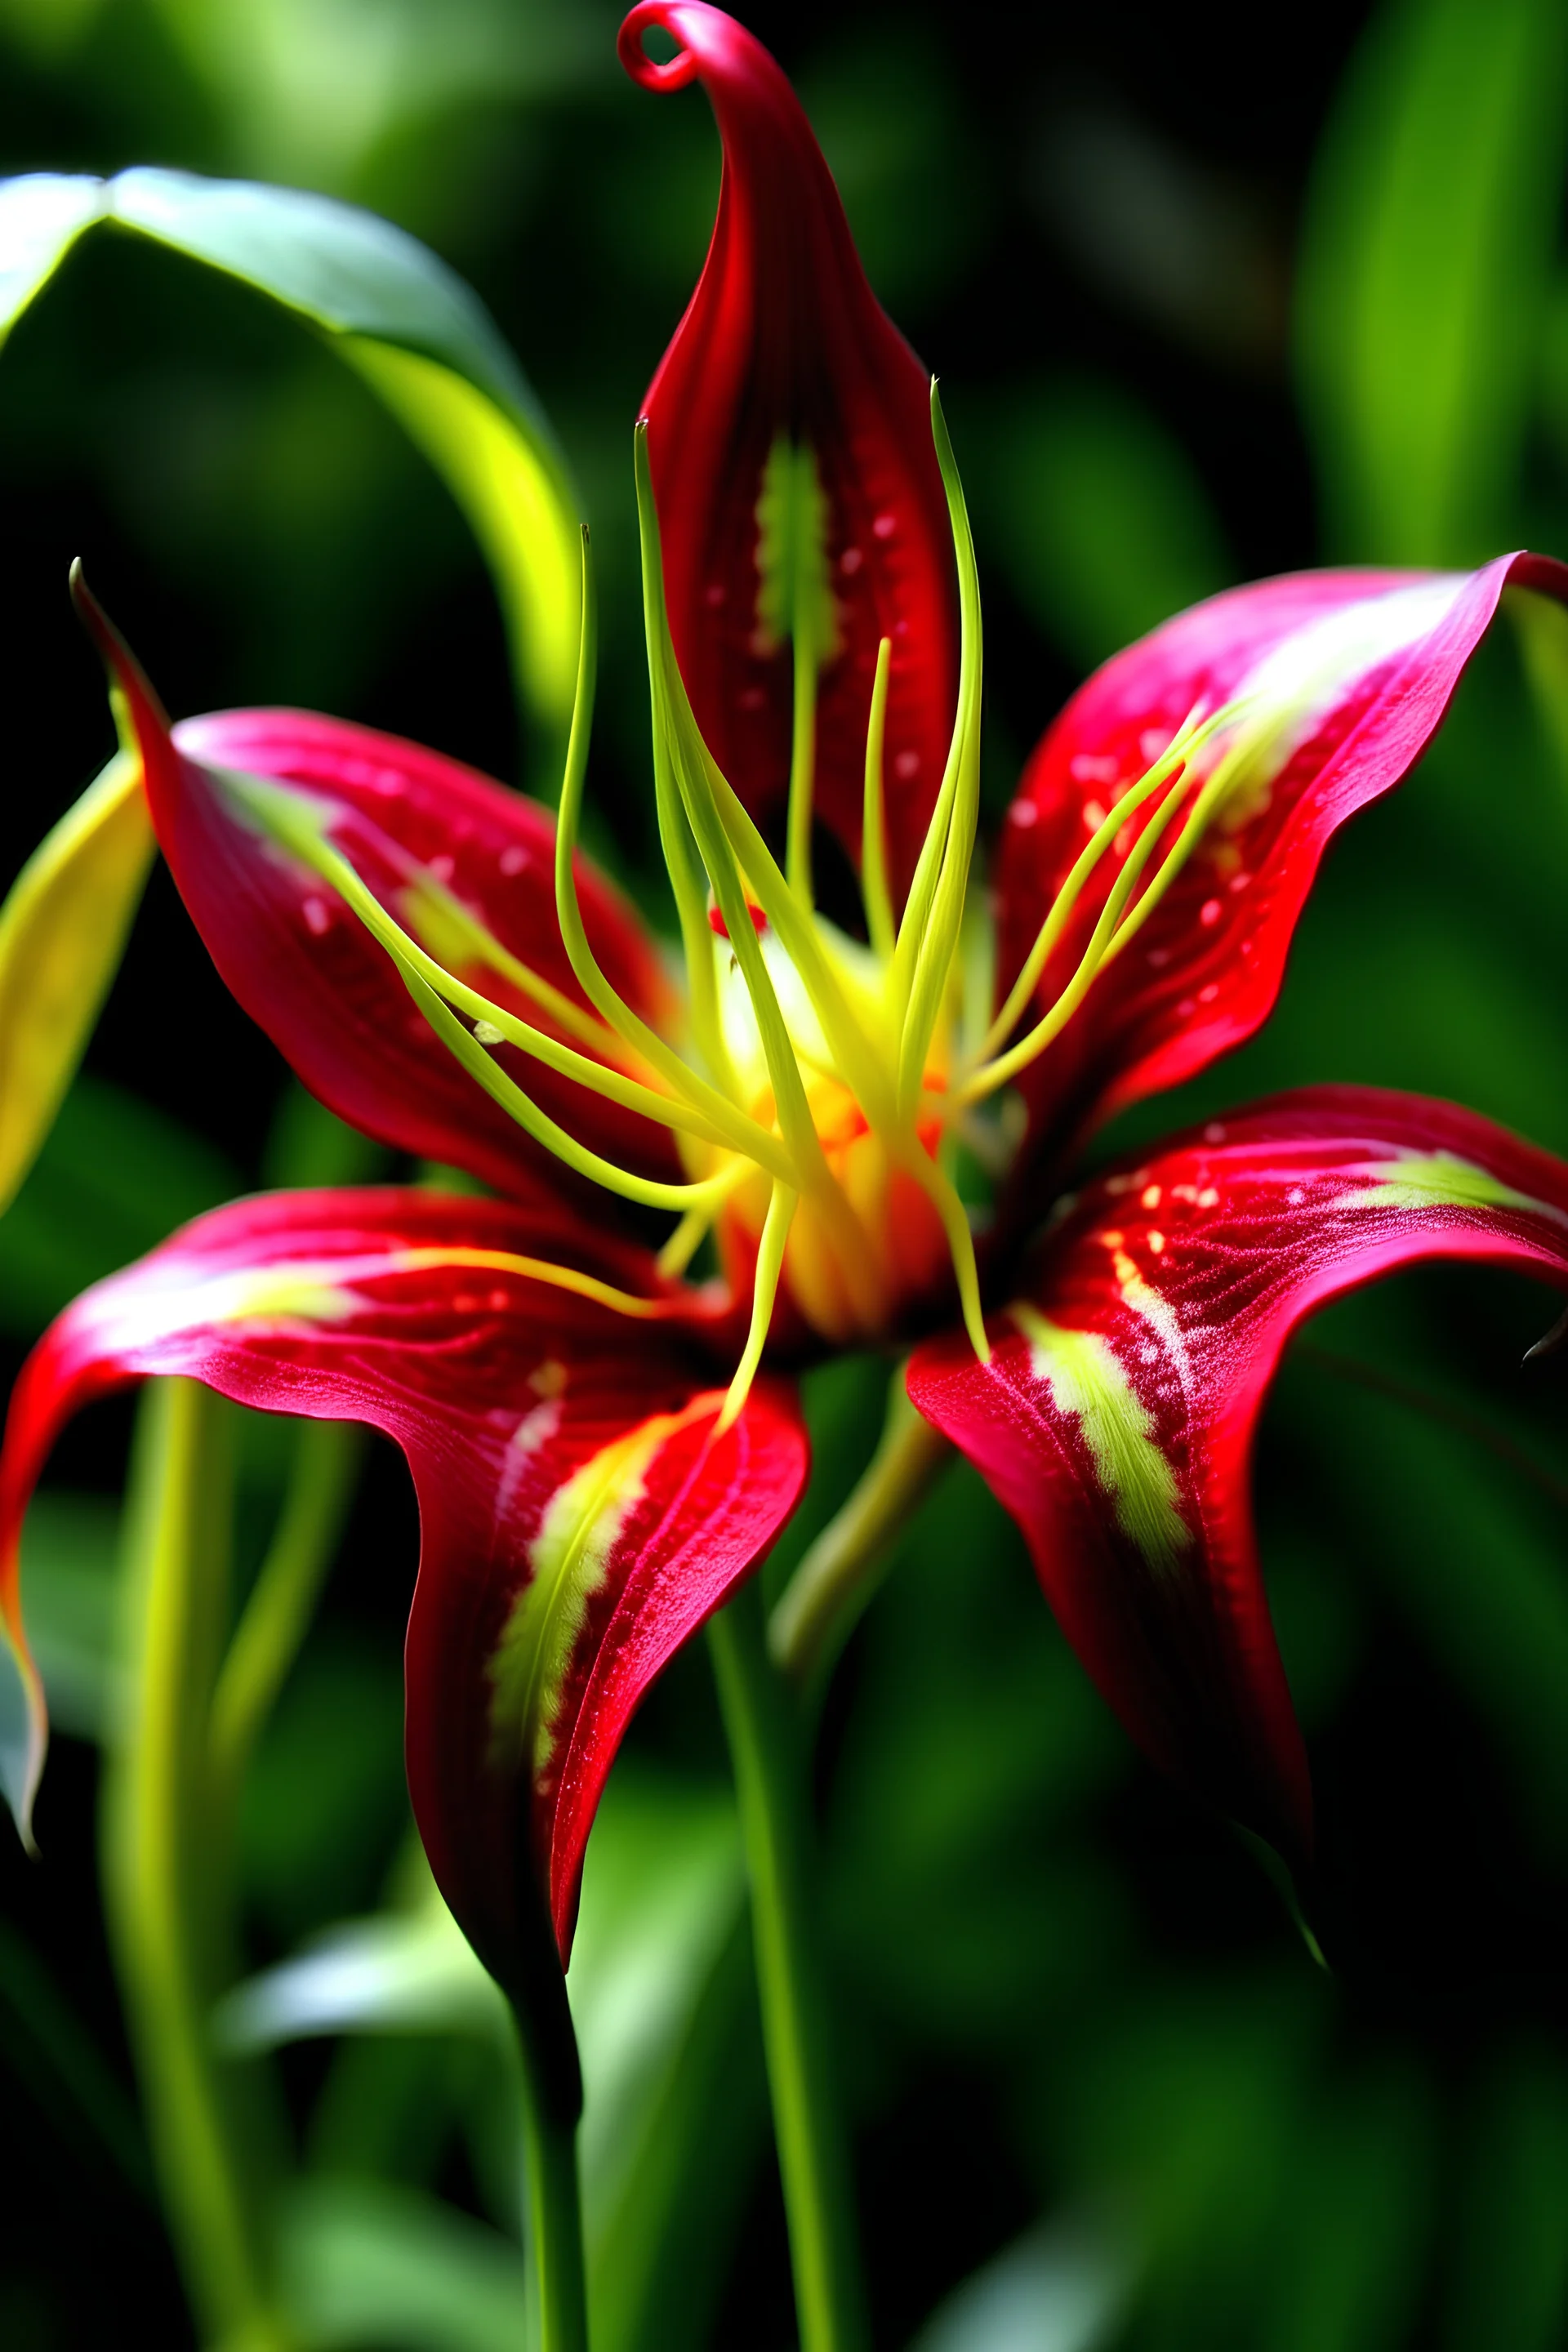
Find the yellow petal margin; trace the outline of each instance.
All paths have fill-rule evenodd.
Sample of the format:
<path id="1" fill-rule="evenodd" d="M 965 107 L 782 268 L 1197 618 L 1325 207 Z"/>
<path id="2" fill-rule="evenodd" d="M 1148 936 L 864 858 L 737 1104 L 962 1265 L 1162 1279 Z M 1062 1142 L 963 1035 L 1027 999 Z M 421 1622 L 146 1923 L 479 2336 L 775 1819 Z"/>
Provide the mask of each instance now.
<path id="1" fill-rule="evenodd" d="M 151 866 L 155 845 L 136 759 L 120 752 L 46 837 L 21 871 L 0 911 L 0 1212 L 10 1204 L 53 1123 L 115 973 Z"/>

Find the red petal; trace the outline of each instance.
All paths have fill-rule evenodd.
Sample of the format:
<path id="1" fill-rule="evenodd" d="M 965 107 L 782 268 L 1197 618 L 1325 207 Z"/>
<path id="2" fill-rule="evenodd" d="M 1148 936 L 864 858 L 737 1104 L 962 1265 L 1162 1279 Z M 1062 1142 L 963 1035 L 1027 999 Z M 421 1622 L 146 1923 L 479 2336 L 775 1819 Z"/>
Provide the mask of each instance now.
<path id="1" fill-rule="evenodd" d="M 149 686 L 94 606 L 87 615 L 131 705 L 155 830 L 178 888 L 226 985 L 318 1097 L 348 1122 L 399 1149 L 464 1168 L 504 1192 L 527 1194 L 541 1170 L 560 1181 L 562 1170 L 465 1073 L 416 1007 L 388 958 L 330 886 L 268 845 L 216 786 L 212 770 L 223 767 L 301 786 L 303 794 L 333 804 L 328 833 L 384 905 L 417 933 L 400 900 L 421 866 L 486 925 L 500 944 L 578 1007 L 587 1010 L 562 943 L 553 899 L 554 821 L 536 805 L 441 754 L 342 721 L 293 711 L 236 711 L 185 720 L 172 734 Z M 553 1118 L 584 1141 L 646 1174 L 679 1173 L 668 1133 L 501 1045 L 494 1056 Z M 606 974 L 628 1003 L 656 1024 L 668 1014 L 669 996 L 653 944 L 621 896 L 579 857 L 577 870 L 586 930 Z M 555 1024 L 506 980 L 488 971 L 460 972 L 502 1005 L 556 1034 Z"/>
<path id="2" fill-rule="evenodd" d="M 858 856 L 867 725 L 879 641 L 888 635 L 893 649 L 885 759 L 890 878 L 901 901 L 940 784 L 956 705 L 958 620 L 952 531 L 932 442 L 929 375 L 875 300 L 855 251 L 837 192 L 799 102 L 771 55 L 731 17 L 696 0 L 646 0 L 625 19 L 618 46 L 626 70 L 647 89 L 671 89 L 700 79 L 713 106 L 725 152 L 718 214 L 703 276 L 645 400 L 671 629 L 681 672 L 702 734 L 737 793 L 759 817 L 784 802 L 789 775 L 793 665 L 787 642 L 769 656 L 758 651 L 757 508 L 766 457 L 780 435 L 814 448 L 828 508 L 826 547 L 842 651 L 824 668 L 818 688 L 816 808 L 853 856 Z M 644 52 L 643 34 L 657 26 L 681 44 L 675 58 L 658 66 Z"/>
<path id="3" fill-rule="evenodd" d="M 1279 578 L 1223 594 L 1181 614 L 1101 667 L 1073 698 L 1032 757 L 1006 823 L 998 869 L 1005 985 L 1019 972 L 1051 901 L 1095 827 L 1195 709 L 1212 712 L 1238 692 L 1279 679 L 1311 629 L 1344 632 L 1343 657 L 1328 663 L 1333 680 L 1300 715 L 1282 770 L 1215 824 L 1141 933 L 1096 982 L 1083 1005 L 1023 1081 L 1036 1118 L 1064 1139 L 1142 1096 L 1186 1079 L 1260 1026 L 1278 997 L 1290 938 L 1330 836 L 1351 814 L 1402 781 L 1440 723 L 1461 674 L 1510 583 L 1568 599 L 1568 570 L 1542 558 L 1502 557 L 1473 575 L 1328 572 Z M 1114 853 L 1100 866 L 1042 979 L 1040 1003 L 1051 1003 L 1076 963 L 1121 859 Z"/>
<path id="4" fill-rule="evenodd" d="M 19 1641 L 16 1544 L 26 1499 L 63 1421 L 97 1393 L 143 1374 L 184 1373 L 248 1404 L 314 1417 L 360 1419 L 393 1436 L 409 1459 L 419 1497 L 424 1541 L 407 1642 L 407 1762 L 416 1813 L 438 1883 L 474 1946 L 504 1983 L 527 1941 L 516 1858 L 526 1837 L 564 1955 L 584 1844 L 611 1759 L 637 1701 L 660 1666 L 764 1552 L 793 1507 L 807 1469 L 807 1444 L 790 1391 L 763 1380 L 731 1431 L 711 1438 L 723 1391 L 694 1336 L 703 1318 L 698 1297 L 659 1283 L 645 1251 L 605 1239 L 542 1198 L 532 1206 L 384 1190 L 269 1195 L 221 1208 L 73 1304 L 28 1359 L 12 1400 L 0 1474 L 0 1596 Z M 538 1595 L 546 1675 L 535 1717 L 514 1710 L 502 1653 L 510 1624 L 515 1665 L 519 1607 L 542 1572 L 555 1580 Z M 495 1257 L 563 1263 L 658 1305 L 666 1320 L 638 1321 Z M 574 1517 L 563 1492 L 597 1459 L 607 1472 Z"/>
<path id="5" fill-rule="evenodd" d="M 1017 1306 L 993 1324 L 994 1360 L 983 1368 L 959 1336 L 921 1349 L 910 1366 L 909 1390 L 919 1409 L 969 1455 L 1020 1524 L 1062 1628 L 1134 1738 L 1173 1775 L 1272 1840 L 1298 1869 L 1311 1858 L 1311 1802 L 1306 1763 L 1264 1596 L 1250 1507 L 1250 1446 L 1262 1401 L 1289 1333 L 1317 1307 L 1400 1265 L 1436 1257 L 1496 1261 L 1568 1289 L 1568 1167 L 1474 1115 L 1440 1103 L 1372 1090 L 1338 1087 L 1284 1096 L 1168 1145 L 1146 1164 L 1098 1179 L 1043 1244 Z"/>

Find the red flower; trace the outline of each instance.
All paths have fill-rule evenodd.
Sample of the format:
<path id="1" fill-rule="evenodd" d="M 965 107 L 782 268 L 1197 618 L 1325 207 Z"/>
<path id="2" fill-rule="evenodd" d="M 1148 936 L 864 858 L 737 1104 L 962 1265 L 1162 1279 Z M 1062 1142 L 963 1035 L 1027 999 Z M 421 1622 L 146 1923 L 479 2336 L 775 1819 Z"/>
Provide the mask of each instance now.
<path id="1" fill-rule="evenodd" d="M 1277 996 L 1289 938 L 1330 834 L 1416 761 L 1510 581 L 1568 598 L 1568 572 L 1518 556 L 1466 577 L 1334 573 L 1265 583 L 1183 614 L 1091 678 L 1044 740 L 1010 812 L 997 872 L 998 992 L 975 1007 L 960 951 L 978 797 L 979 604 L 969 532 L 939 410 L 861 278 L 826 167 L 780 72 L 747 34 L 697 0 L 652 0 L 626 20 L 621 52 L 641 81 L 707 83 L 726 143 L 721 212 L 704 278 L 655 382 L 638 446 L 658 808 L 687 964 L 678 993 L 632 911 L 574 854 L 592 683 L 592 605 L 561 824 L 430 751 L 300 713 L 234 712 L 169 729 L 132 660 L 88 607 L 131 713 L 155 827 L 179 887 L 230 988 L 325 1102 L 377 1137 L 470 1170 L 504 1198 L 486 1202 L 399 1192 L 285 1195 L 220 1210 L 68 1308 L 31 1359 L 14 1397 L 0 1482 L 5 1617 L 20 1649 L 16 1543 L 27 1495 L 64 1416 L 112 1382 L 180 1370 L 257 1405 L 373 1422 L 407 1453 L 420 1496 L 424 1547 L 408 1639 L 407 1762 L 420 1830 L 452 1908 L 503 1979 L 521 1966 L 520 1826 L 564 1951 L 592 1811 L 630 1710 L 663 1661 L 762 1556 L 794 1507 L 807 1465 L 784 1367 L 834 1344 L 919 1340 L 908 1377 L 913 1402 L 974 1461 L 1023 1527 L 1067 1633 L 1131 1732 L 1162 1764 L 1308 1864 L 1312 1829 L 1307 1770 L 1263 1597 L 1248 1512 L 1248 1447 L 1287 1333 L 1321 1300 L 1423 1255 L 1495 1258 L 1568 1287 L 1568 1168 L 1460 1109 L 1380 1092 L 1320 1089 L 1263 1104 L 1059 1197 L 1057 1174 L 1071 1144 L 1120 1105 L 1191 1074 L 1258 1027 Z M 849 939 L 812 908 L 813 808 L 860 855 L 868 940 Z M 997 1163 L 1010 1232 L 1037 1236 L 1026 1255 L 978 1257 L 952 1172 L 960 1142 Z M 593 1185 L 679 1218 L 658 1259 L 583 1206 Z M 784 870 L 757 826 L 788 801 Z M 680 1278 L 711 1231 L 723 1278 Z M 651 23 L 682 44 L 667 67 L 641 53 Z"/>

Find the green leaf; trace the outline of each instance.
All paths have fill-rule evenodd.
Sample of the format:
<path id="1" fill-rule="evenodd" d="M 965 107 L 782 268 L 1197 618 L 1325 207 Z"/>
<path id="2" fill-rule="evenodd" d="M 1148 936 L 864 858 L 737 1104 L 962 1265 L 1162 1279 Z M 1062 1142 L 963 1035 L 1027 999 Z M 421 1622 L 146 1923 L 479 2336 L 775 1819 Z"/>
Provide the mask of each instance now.
<path id="1" fill-rule="evenodd" d="M 1296 320 L 1298 371 L 1334 552 L 1357 560 L 1416 564 L 1473 563 L 1511 543 L 1523 437 L 1534 392 L 1563 171 L 1568 18 L 1556 0 L 1385 0 L 1355 57 L 1319 157 L 1308 205 Z"/>
<path id="2" fill-rule="evenodd" d="M 537 2340 L 523 2256 L 499 2233 L 414 2189 L 326 2177 L 299 2183 L 282 2205 L 278 2235 L 281 2301 L 300 2342 L 310 2348 L 370 2346 L 379 2352 L 523 2352 Z"/>
<path id="3" fill-rule="evenodd" d="M 46 837 L 19 874 L 0 911 L 0 1213 L 9 1206 L 55 1119 L 118 968 L 154 854 L 154 839 L 136 761 L 120 753 Z"/>
<path id="4" fill-rule="evenodd" d="M 79 235 L 102 215 L 102 183 L 93 178 L 36 173 L 0 183 L 0 341 L 58 268 Z"/>
<path id="5" fill-rule="evenodd" d="M 1421 2290 L 1434 2208 L 1439 2120 L 1430 2091 L 1413 2066 L 1384 2061 L 1359 2081 L 1330 2078 L 1318 2111 L 1297 2131 L 1291 2177 L 1281 2204 L 1282 2234 L 1268 2263 L 1255 2340 L 1260 2352 L 1370 2352 L 1411 2340 Z M 1514 2336 L 1503 2330 L 1494 2341 L 1515 2345 Z"/>
<path id="6" fill-rule="evenodd" d="M 51 277 L 80 234 L 104 220 L 242 279 L 321 331 L 387 404 L 447 480 L 492 565 L 509 623 L 518 684 L 526 704 L 552 737 L 563 740 L 572 708 L 577 650 L 580 558 L 577 510 L 563 458 L 531 390 L 488 313 L 468 287 L 416 240 L 370 214 L 326 198 L 294 191 L 157 169 L 134 169 L 108 181 L 36 174 L 0 184 L 0 338 Z"/>
<path id="7" fill-rule="evenodd" d="M 1110 2341 L 1130 2297 L 1135 2267 L 1130 2250 L 1100 2224 L 1083 2219 L 1061 2219 L 1026 2233 L 954 2292 L 921 2332 L 910 2352 L 1091 2352 Z"/>
<path id="8" fill-rule="evenodd" d="M 600 2352 L 676 2352 L 700 2339 L 722 2283 L 722 2252 L 752 2177 L 765 2125 L 763 2066 L 743 1921 L 742 1866 L 732 1801 L 726 1791 L 621 1771 L 612 1780 L 590 1844 L 569 1983 L 586 2096 L 580 2149 L 595 2342 Z M 505 2004 L 462 1937 L 420 1864 L 420 1889 L 407 1907 L 342 1926 L 227 1996 L 214 2021 L 221 2046 L 248 2054 L 293 2039 L 329 2033 L 458 2034 L 510 2053 L 510 2021 Z"/>

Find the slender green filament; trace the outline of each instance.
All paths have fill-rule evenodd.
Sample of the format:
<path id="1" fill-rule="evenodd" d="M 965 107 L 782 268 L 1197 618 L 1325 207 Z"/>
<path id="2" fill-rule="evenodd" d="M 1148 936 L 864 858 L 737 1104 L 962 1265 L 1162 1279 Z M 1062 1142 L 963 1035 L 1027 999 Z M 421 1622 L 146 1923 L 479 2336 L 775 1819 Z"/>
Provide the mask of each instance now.
<path id="1" fill-rule="evenodd" d="M 756 1237 L 748 1329 L 717 1427 L 733 1424 L 757 1376 L 787 1267 L 793 1299 L 826 1331 L 889 1337 L 910 1284 L 929 1281 L 931 1250 L 949 1259 L 965 1329 L 981 1360 L 990 1360 L 973 1230 L 953 1180 L 961 1142 L 1000 1165 L 1009 1150 L 1010 1120 L 975 1108 L 1044 1048 L 1170 882 L 1258 743 L 1235 743 L 1194 796 L 1192 757 L 1239 712 L 1193 717 L 1096 832 L 1070 872 L 1004 1006 L 991 1018 L 994 960 L 990 925 L 970 884 L 979 812 L 983 640 L 978 574 L 963 494 L 934 382 L 931 422 L 956 551 L 961 634 L 958 691 L 948 754 L 905 904 L 895 906 L 883 767 L 893 677 L 892 640 L 879 639 L 867 727 L 862 828 L 866 945 L 859 946 L 816 912 L 811 858 L 817 698 L 823 669 L 842 649 L 826 552 L 828 513 L 813 451 L 781 439 L 769 455 L 759 501 L 757 652 L 792 654 L 794 728 L 783 866 L 711 754 L 692 712 L 670 633 L 645 423 L 635 436 L 656 805 L 685 962 L 685 1051 L 619 993 L 589 940 L 575 870 L 595 695 L 596 612 L 591 550 L 584 531 L 578 682 L 555 835 L 554 893 L 563 950 L 588 1010 L 512 955 L 436 876 L 410 860 L 400 922 L 332 838 L 335 804 L 247 776 L 225 778 L 249 818 L 330 886 L 387 954 L 430 1029 L 492 1101 L 564 1166 L 611 1192 L 678 1219 L 656 1261 L 665 1280 L 682 1277 L 717 1224 L 727 1265 L 737 1235 Z M 494 1056 L 500 1044 L 678 1139 L 688 1177 L 668 1181 L 622 1166 L 569 1134 Z M 1133 816 L 1147 809 L 1148 822 L 1120 866 L 1077 971 L 1049 1011 L 1009 1047 L 1082 894 Z M 628 1316 L 659 1317 L 671 1307 L 556 1270 L 564 1286 Z M 493 972 L 551 1024 L 545 1029 L 459 974 Z"/>
<path id="2" fill-rule="evenodd" d="M 870 944 L 877 956 L 885 962 L 892 957 L 896 942 L 895 922 L 888 877 L 888 856 L 884 793 L 884 751 L 892 640 L 884 636 L 879 642 L 868 729 L 865 767 L 862 838 L 862 892 Z"/>
<path id="3" fill-rule="evenodd" d="M 754 1276 L 751 1320 L 747 1339 L 714 1428 L 714 1436 L 721 1435 L 737 1419 L 745 1403 L 760 1363 L 773 1311 L 791 1224 L 798 1202 L 798 1194 L 776 1181 L 773 1188 L 760 1241 Z"/>
<path id="4" fill-rule="evenodd" d="M 984 1039 L 973 1067 L 956 1083 L 952 1099 L 961 1110 L 1007 1084 L 1047 1047 L 1078 1008 L 1101 970 L 1130 942 L 1167 893 L 1217 812 L 1254 764 L 1268 757 L 1287 720 L 1247 726 L 1247 705 L 1237 699 L 1201 722 L 1190 716 L 1171 744 L 1101 823 L 1059 891 L 1013 989 Z M 1005 1054 L 993 1052 L 1024 1011 L 1089 877 L 1133 816 L 1164 785 L 1169 785 L 1152 815 L 1126 854 L 1073 975 L 1040 1020 Z M 1237 733 L 1197 793 L 1173 846 L 1130 914 L 1125 914 L 1141 877 L 1191 790 L 1194 755 L 1220 731 L 1234 728 Z"/>

